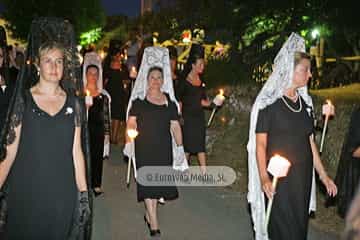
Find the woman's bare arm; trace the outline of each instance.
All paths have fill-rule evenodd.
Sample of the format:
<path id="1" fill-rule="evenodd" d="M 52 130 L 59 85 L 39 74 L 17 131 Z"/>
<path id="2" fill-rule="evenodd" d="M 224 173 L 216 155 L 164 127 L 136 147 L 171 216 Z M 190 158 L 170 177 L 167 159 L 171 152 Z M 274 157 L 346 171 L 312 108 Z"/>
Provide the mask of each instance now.
<path id="1" fill-rule="evenodd" d="M 183 145 L 182 136 L 181 128 L 180 125 L 179 121 L 175 120 L 176 121 L 171 121 L 170 129 L 174 136 L 176 144 L 179 146 Z"/>
<path id="2" fill-rule="evenodd" d="M 81 127 L 75 127 L 74 141 L 73 146 L 73 158 L 75 173 L 76 182 L 79 192 L 87 191 L 88 190 L 87 186 L 86 175 L 86 169 L 85 160 L 81 145 Z"/>
<path id="3" fill-rule="evenodd" d="M 274 191 L 270 178 L 267 172 L 267 159 L 266 155 L 267 143 L 267 133 L 257 133 L 256 136 L 256 155 L 258 168 L 260 179 L 262 186 L 262 188 L 264 192 L 269 199 L 273 197 Z"/>
<path id="4" fill-rule="evenodd" d="M 323 165 L 316 145 L 314 139 L 313 135 L 311 135 L 310 138 L 310 142 L 313 158 L 314 167 L 318 174 L 320 179 L 325 186 L 327 190 L 327 193 L 331 196 L 335 196 L 337 193 L 337 188 L 332 179 L 328 177 L 328 176 Z"/>
<path id="5" fill-rule="evenodd" d="M 352 155 L 352 156 L 356 158 L 360 158 L 360 146 L 356 148 Z"/>
<path id="6" fill-rule="evenodd" d="M 21 130 L 21 124 L 13 130 L 15 130 L 15 138 L 14 142 L 6 147 L 7 153 L 6 157 L 5 158 L 1 163 L 0 161 L 0 189 L 1 189 L 6 180 L 14 161 L 17 153 L 20 138 Z"/>

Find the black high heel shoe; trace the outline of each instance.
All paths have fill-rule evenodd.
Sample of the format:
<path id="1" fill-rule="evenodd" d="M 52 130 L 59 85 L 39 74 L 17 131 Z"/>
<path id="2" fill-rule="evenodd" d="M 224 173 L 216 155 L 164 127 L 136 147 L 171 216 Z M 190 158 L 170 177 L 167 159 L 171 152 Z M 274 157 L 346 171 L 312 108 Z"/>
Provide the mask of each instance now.
<path id="1" fill-rule="evenodd" d="M 160 237 L 161 235 L 161 233 L 159 229 L 155 229 L 157 230 L 150 230 L 150 236 L 153 237 Z"/>
<path id="2" fill-rule="evenodd" d="M 102 190 L 98 191 L 93 190 L 95 197 L 97 197 L 103 194 L 104 192 Z"/>
<path id="3" fill-rule="evenodd" d="M 161 235 L 161 233 L 159 229 L 152 230 L 150 224 L 147 219 L 145 214 L 144 217 L 144 221 L 147 226 L 149 230 L 151 238 L 152 237 L 160 237 Z"/>

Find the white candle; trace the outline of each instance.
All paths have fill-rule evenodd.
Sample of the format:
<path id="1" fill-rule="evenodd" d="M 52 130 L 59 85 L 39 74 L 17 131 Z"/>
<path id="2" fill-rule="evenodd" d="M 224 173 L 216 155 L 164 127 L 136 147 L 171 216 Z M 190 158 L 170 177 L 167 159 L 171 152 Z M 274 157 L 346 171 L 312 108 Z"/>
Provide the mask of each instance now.
<path id="1" fill-rule="evenodd" d="M 213 101 L 213 103 L 217 106 L 221 106 L 225 100 L 224 91 L 223 89 L 220 89 L 219 92 L 218 96 L 217 94 Z"/>
<path id="2" fill-rule="evenodd" d="M 324 144 L 325 136 L 328 124 L 328 122 L 330 117 L 335 115 L 335 108 L 332 104 L 330 100 L 326 100 L 326 104 L 323 105 L 322 110 L 323 115 L 325 115 L 325 120 L 322 134 L 320 146 L 319 152 L 322 153 Z"/>
<path id="3" fill-rule="evenodd" d="M 130 180 L 131 164 L 135 165 L 134 166 L 134 175 L 135 179 L 137 178 L 136 163 L 135 158 L 131 156 L 128 162 L 127 176 L 126 183 L 127 181 L 127 185 L 129 188 Z M 135 129 L 127 129 L 126 134 L 127 132 L 127 134 L 131 140 L 131 142 L 126 144 L 130 144 L 130 147 L 133 148 L 129 151 L 135 153 L 134 139 L 137 137 L 138 133 L 139 132 Z"/>
<path id="4" fill-rule="evenodd" d="M 291 164 L 287 159 L 282 157 L 278 155 L 275 155 L 270 159 L 267 170 L 269 172 L 275 177 L 280 178 L 280 177 L 284 177 L 286 176 L 291 165 Z"/>
<path id="5" fill-rule="evenodd" d="M 276 155 L 271 158 L 269 163 L 268 166 L 267 171 L 271 173 L 273 176 L 272 186 L 274 191 L 276 191 L 277 182 L 280 177 L 284 177 L 286 176 L 291 165 L 289 161 L 285 158 L 282 157 L 278 155 Z M 274 199 L 273 197 L 269 199 L 268 205 L 266 210 L 265 221 L 265 229 L 267 229 L 270 218 L 272 206 Z"/>
<path id="6" fill-rule="evenodd" d="M 87 107 L 91 107 L 93 104 L 93 98 L 90 94 L 90 91 L 88 90 L 86 90 L 85 102 Z"/>
<path id="7" fill-rule="evenodd" d="M 322 107 L 322 114 L 325 115 L 330 116 L 334 116 L 335 114 L 335 108 L 333 104 L 332 104 L 330 100 L 326 100 L 326 105 L 325 103 Z"/>

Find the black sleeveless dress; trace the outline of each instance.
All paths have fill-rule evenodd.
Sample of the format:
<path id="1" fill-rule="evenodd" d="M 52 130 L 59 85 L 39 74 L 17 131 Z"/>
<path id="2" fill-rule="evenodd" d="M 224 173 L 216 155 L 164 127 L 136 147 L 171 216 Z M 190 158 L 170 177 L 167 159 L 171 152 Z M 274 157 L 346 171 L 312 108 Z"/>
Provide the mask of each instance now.
<path id="1" fill-rule="evenodd" d="M 34 239 L 43 240 L 41 239 L 63 240 L 67 239 L 71 228 L 77 200 L 77 189 L 75 179 L 75 175 L 72 152 L 75 127 L 75 98 L 68 96 L 64 105 L 58 113 L 52 116 L 41 110 L 36 104 L 29 91 L 26 95 L 26 105 L 23 117 L 20 140 L 16 157 L 8 178 L 9 189 L 8 198 L 8 217 L 5 232 L 5 239 L 12 240 Z"/>
<path id="2" fill-rule="evenodd" d="M 267 159 L 269 160 L 273 155 L 278 154 L 286 158 L 292 163 L 287 176 L 279 179 L 274 198 L 269 224 L 269 238 L 272 240 L 303 240 L 307 239 L 307 235 L 309 215 L 309 208 L 313 168 L 313 159 L 309 137 L 313 132 L 313 120 L 312 109 L 299 97 L 296 103 L 285 97 L 284 100 L 280 99 L 259 112 L 256 129 L 256 133 L 267 133 Z M 300 109 L 300 100 L 302 107 L 300 112 L 292 112 L 286 105 L 284 101 L 292 108 L 296 110 Z"/>
<path id="3" fill-rule="evenodd" d="M 189 153 L 194 154 L 201 152 L 205 152 L 205 141 L 206 135 L 205 116 L 204 109 L 201 104 L 201 100 L 206 99 L 206 94 L 204 84 L 197 86 L 192 85 L 191 83 L 184 79 L 180 79 L 178 83 L 176 94 L 178 99 L 182 104 L 182 109 L 183 125 L 182 127 L 183 141 L 185 152 Z"/>

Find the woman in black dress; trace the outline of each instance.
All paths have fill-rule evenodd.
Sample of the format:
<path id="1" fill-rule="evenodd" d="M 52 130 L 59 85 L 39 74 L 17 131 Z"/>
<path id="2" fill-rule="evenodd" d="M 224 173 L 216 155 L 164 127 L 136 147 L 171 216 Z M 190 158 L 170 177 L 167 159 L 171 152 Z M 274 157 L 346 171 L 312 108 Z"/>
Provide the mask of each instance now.
<path id="1" fill-rule="evenodd" d="M 206 133 L 204 108 L 210 107 L 211 103 L 206 96 L 205 85 L 201 79 L 201 75 L 204 70 L 204 49 L 199 45 L 193 44 L 191 48 L 190 54 L 182 75 L 182 79 L 179 80 L 176 91 L 176 95 L 181 105 L 183 121 L 182 131 L 183 135 L 184 147 L 188 160 L 190 160 L 190 155 L 195 154 L 197 155 L 202 173 L 206 171 L 205 136 Z"/>
<path id="2" fill-rule="evenodd" d="M 275 59 L 275 63 L 280 65 L 275 65 L 275 70 L 259 95 L 253 107 L 251 127 L 254 127 L 254 109 L 260 108 L 256 121 L 255 152 L 253 152 L 252 140 L 254 135 L 250 136 L 248 149 L 250 155 L 256 152 L 256 161 L 260 183 L 259 190 L 264 192 L 267 199 L 274 198 L 268 230 L 268 238 L 276 240 L 283 240 L 288 239 L 297 240 L 303 240 L 307 238 L 308 221 L 313 173 L 313 166 L 318 173 L 322 182 L 325 186 L 329 195 L 334 196 L 337 191 L 335 184 L 327 175 L 320 158 L 313 136 L 313 121 L 311 99 L 306 92 L 306 86 L 311 75 L 310 68 L 310 57 L 304 52 L 305 48 L 303 39 L 296 35 L 291 36 Z M 291 167 L 286 177 L 280 179 L 275 194 L 270 177 L 267 171 L 267 165 L 270 158 L 277 153 L 290 161 Z M 255 224 L 265 224 L 256 218 L 257 204 L 254 196 L 250 191 L 248 197 L 252 207 L 252 212 L 256 229 L 256 239 L 267 239 L 267 234 L 261 233 L 261 226 Z M 254 184 L 253 175 L 249 174 L 249 188 L 255 188 L 250 184 Z M 278 92 L 271 100 L 266 92 L 274 93 L 275 88 Z M 253 167 L 253 162 L 249 162 L 249 168 Z M 250 161 L 254 159 L 249 156 Z M 264 105 L 259 105 L 263 101 Z"/>
<path id="3" fill-rule="evenodd" d="M 126 65 L 122 64 L 121 50 L 117 48 L 110 51 L 110 62 L 109 66 L 104 66 L 104 78 L 105 88 L 111 96 L 111 119 L 112 117 L 111 126 L 111 142 L 116 145 L 119 141 L 120 133 L 120 125 L 125 122 L 126 115 L 127 101 L 128 101 L 127 96 L 128 96 L 127 91 L 129 91 L 130 86 L 129 81 L 129 73 L 127 69 Z M 104 64 L 107 64 L 106 60 Z"/>
<path id="4" fill-rule="evenodd" d="M 178 85 L 179 80 L 179 76 L 180 76 L 179 72 L 177 68 L 177 61 L 178 55 L 176 47 L 172 46 L 168 46 L 167 48 L 169 51 L 170 60 L 171 74 L 173 82 L 174 89 L 176 90 Z"/>
<path id="5" fill-rule="evenodd" d="M 87 146 L 82 144 L 83 120 L 84 112 L 81 103 L 74 95 L 76 88 L 74 83 L 81 83 L 76 76 L 76 70 L 75 66 L 79 67 L 75 53 L 75 41 L 71 41 L 73 34 L 71 25 L 66 21 L 59 19 L 52 19 L 42 18 L 32 22 L 27 53 L 34 65 L 26 65 L 21 72 L 21 77 L 17 83 L 17 89 L 15 101 L 10 110 L 10 117 L 4 134 L 1 139 L 1 157 L 5 157 L 0 164 L 0 183 L 1 191 L 5 195 L 8 208 L 5 228 L 1 239 L 17 240 L 28 239 L 91 239 L 91 224 L 87 221 L 90 214 L 90 204 L 87 191 L 86 166 L 83 150 L 88 150 Z M 34 70 L 38 70 L 39 76 Z M 8 142 L 4 142 L 5 136 Z"/>
<path id="6" fill-rule="evenodd" d="M 134 91 L 139 93 L 139 97 L 133 99 L 129 113 L 127 124 L 127 129 L 135 129 L 140 133 L 135 140 L 135 152 L 137 169 L 148 166 L 149 167 L 160 166 L 172 168 L 173 160 L 172 133 L 178 146 L 182 146 L 182 141 L 180 125 L 178 121 L 178 110 L 172 88 L 168 55 L 166 49 L 158 48 L 146 48 L 144 54 L 142 68 L 136 81 Z M 178 198 L 178 192 L 176 186 L 145 186 L 137 183 L 137 195 L 138 201 L 144 201 L 146 210 L 144 218 L 148 225 L 151 237 L 160 235 L 159 225 L 157 217 L 157 209 L 158 199 L 172 200 Z M 152 53 L 154 57 L 157 52 L 160 56 L 158 59 L 160 63 L 154 65 L 146 63 L 147 59 L 153 60 L 155 58 L 148 58 Z M 164 75 L 166 74 L 167 84 L 164 83 Z M 142 80 L 142 77 L 145 70 L 147 73 Z M 140 91 L 146 94 L 144 97 Z M 126 142 L 130 142 L 129 136 Z M 161 62 L 165 58 L 165 63 Z M 185 155 L 183 151 L 184 160 Z"/>
<path id="7" fill-rule="evenodd" d="M 360 107 L 353 112 L 350 123 L 348 133 L 343 146 L 338 168 L 335 180 L 339 190 L 337 198 L 338 212 L 341 217 L 345 217 L 345 216 L 358 188 L 360 185 Z"/>
<path id="8" fill-rule="evenodd" d="M 92 104 L 87 106 L 88 110 L 88 126 L 90 137 L 91 166 L 92 172 L 92 181 L 91 185 L 96 197 L 104 192 L 101 189 L 104 153 L 104 143 L 107 144 L 110 139 L 110 128 L 109 101 L 106 95 L 102 93 L 101 61 L 100 57 L 97 53 L 93 52 L 85 55 L 84 62 L 84 69 L 85 73 L 84 86 L 86 83 L 86 90 L 92 98 Z"/>

